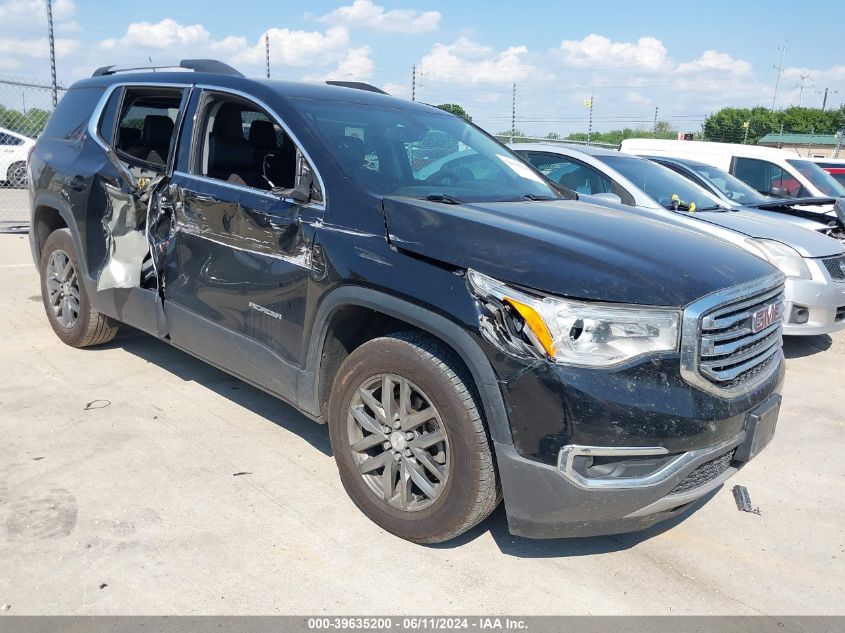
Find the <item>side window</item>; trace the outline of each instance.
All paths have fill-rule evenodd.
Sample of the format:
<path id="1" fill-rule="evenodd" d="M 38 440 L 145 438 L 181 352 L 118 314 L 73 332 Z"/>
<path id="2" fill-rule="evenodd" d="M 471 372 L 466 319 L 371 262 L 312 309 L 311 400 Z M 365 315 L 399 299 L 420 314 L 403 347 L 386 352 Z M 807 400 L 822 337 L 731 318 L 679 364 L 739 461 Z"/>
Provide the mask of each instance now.
<path id="1" fill-rule="evenodd" d="M 775 189 L 780 189 L 791 197 L 806 195 L 803 186 L 790 174 L 774 163 L 758 159 L 735 157 L 732 167 L 732 173 L 748 185 L 764 194 L 770 193 Z"/>
<path id="2" fill-rule="evenodd" d="M 226 95 L 210 93 L 205 95 L 200 107 L 199 123 L 195 139 L 196 147 L 193 173 L 234 184 L 266 191 L 272 189 L 292 189 L 301 183 L 311 171 L 295 144 L 282 127 L 257 106 L 247 101 Z M 315 179 L 311 186 L 310 200 L 322 201 Z"/>
<path id="3" fill-rule="evenodd" d="M 110 146 L 113 141 L 116 115 L 122 95 L 122 90 L 118 88 L 112 92 L 103 110 L 97 127 L 98 133 L 103 141 Z"/>
<path id="4" fill-rule="evenodd" d="M 59 102 L 57 107 L 51 115 L 41 136 L 45 138 L 73 141 L 82 138 L 89 124 L 92 114 L 103 94 L 103 88 L 71 88 Z"/>
<path id="5" fill-rule="evenodd" d="M 17 137 L 4 133 L 0 133 L 0 146 L 18 146 L 22 145 L 24 141 Z"/>
<path id="6" fill-rule="evenodd" d="M 132 88 L 125 91 L 116 133 L 115 148 L 124 156 L 151 164 L 161 166 L 165 166 L 175 135 L 175 125 L 183 93 L 182 89 L 170 90 L 166 89 Z"/>
<path id="7" fill-rule="evenodd" d="M 531 153 L 527 155 L 529 162 L 550 179 L 571 190 L 581 194 L 591 195 L 602 193 L 613 193 L 613 188 L 611 180 L 593 168 L 572 159 L 554 154 Z"/>

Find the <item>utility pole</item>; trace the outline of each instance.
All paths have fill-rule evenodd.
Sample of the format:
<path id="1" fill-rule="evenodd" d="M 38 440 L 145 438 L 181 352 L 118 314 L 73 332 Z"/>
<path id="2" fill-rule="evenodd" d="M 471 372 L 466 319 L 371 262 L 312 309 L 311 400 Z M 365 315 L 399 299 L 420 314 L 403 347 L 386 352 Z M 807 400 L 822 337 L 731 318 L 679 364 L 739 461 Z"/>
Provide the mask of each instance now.
<path id="1" fill-rule="evenodd" d="M 778 144 L 778 149 L 782 149 L 782 139 L 784 131 L 784 123 L 781 123 L 780 128 Z"/>
<path id="2" fill-rule="evenodd" d="M 416 85 L 416 65 L 412 65 L 411 97 L 411 101 L 415 101 Z"/>
<path id="3" fill-rule="evenodd" d="M 741 125 L 744 129 L 744 135 L 743 144 L 747 143 L 748 132 L 750 125 L 750 121 L 746 121 Z"/>
<path id="4" fill-rule="evenodd" d="M 512 115 L 511 122 L 510 139 L 510 143 L 513 143 L 515 130 L 516 103 L 516 82 L 514 82 L 512 89 Z"/>
<path id="5" fill-rule="evenodd" d="M 589 113 L 587 141 L 588 146 L 591 142 L 592 131 L 593 111 L 593 106 L 594 100 L 593 91 L 591 87 L 591 93 L 590 97 L 584 100 L 584 105 L 589 108 Z"/>
<path id="6" fill-rule="evenodd" d="M 811 127 L 810 139 L 808 144 L 807 155 L 808 158 L 812 156 L 812 151 L 814 132 L 814 127 L 815 126 Z"/>
<path id="7" fill-rule="evenodd" d="M 803 93 L 805 86 L 805 80 L 811 76 L 808 74 L 803 73 L 799 75 L 800 79 L 799 89 L 799 98 L 798 107 L 800 108 L 802 105 Z"/>
<path id="8" fill-rule="evenodd" d="M 658 119 L 658 114 L 659 108 L 655 106 L 654 120 L 653 129 L 653 133 L 652 138 L 656 138 Z"/>
<path id="9" fill-rule="evenodd" d="M 786 52 L 788 45 L 788 41 L 784 43 L 785 44 L 777 49 L 781 52 L 780 63 L 774 67 L 777 71 L 776 83 L 774 93 L 772 106 L 771 111 L 774 112 L 775 110 L 776 101 L 780 78 L 784 68 L 783 64 Z"/>
<path id="10" fill-rule="evenodd" d="M 837 135 L 837 143 L 834 150 L 833 158 L 838 160 L 839 156 L 843 138 L 843 135 L 845 135 L 845 128 L 840 128 Z"/>
<path id="11" fill-rule="evenodd" d="M 265 34 L 265 47 L 266 69 L 266 76 L 269 80 L 270 76 L 270 53 L 269 34 L 268 30 Z"/>
<path id="12" fill-rule="evenodd" d="M 821 94 L 823 93 L 824 97 L 823 98 L 822 111 L 826 110 L 826 105 L 829 93 L 832 94 L 838 94 L 839 90 L 830 90 L 828 87 L 823 90 L 817 90 L 816 93 Z"/>
<path id="13" fill-rule="evenodd" d="M 54 38 L 51 0 L 46 0 L 48 27 L 48 31 L 49 49 L 51 68 L 52 103 L 54 108 L 57 106 L 57 87 Z"/>

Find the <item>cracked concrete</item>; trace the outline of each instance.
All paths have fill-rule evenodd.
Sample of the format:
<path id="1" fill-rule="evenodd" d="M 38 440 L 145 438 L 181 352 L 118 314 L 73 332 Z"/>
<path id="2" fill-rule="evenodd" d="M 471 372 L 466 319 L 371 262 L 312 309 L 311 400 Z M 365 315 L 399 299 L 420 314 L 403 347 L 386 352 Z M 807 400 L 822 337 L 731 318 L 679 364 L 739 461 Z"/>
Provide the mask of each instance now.
<path id="1" fill-rule="evenodd" d="M 349 501 L 338 480 L 325 428 L 311 423 L 284 404 L 148 336 L 130 330 L 102 349 L 75 350 L 61 344 L 47 325 L 25 236 L 0 235 L 0 334 L 3 344 L 0 390 L 0 598 L 10 614 L 388 614 L 412 612 L 430 614 L 845 614 L 845 512 L 842 501 L 845 490 L 845 425 L 840 387 L 845 363 L 845 334 L 787 342 L 788 372 L 782 414 L 773 443 L 701 509 L 684 520 L 634 535 L 563 541 L 530 541 L 508 535 L 502 509 L 466 536 L 440 547 L 420 547 L 400 540 L 372 525 Z M 735 483 L 746 485 L 761 516 L 737 512 L 729 487 Z M 84 409 L 93 400 L 109 401 L 108 407 Z M 411 582 L 425 589 L 406 591 Z"/>

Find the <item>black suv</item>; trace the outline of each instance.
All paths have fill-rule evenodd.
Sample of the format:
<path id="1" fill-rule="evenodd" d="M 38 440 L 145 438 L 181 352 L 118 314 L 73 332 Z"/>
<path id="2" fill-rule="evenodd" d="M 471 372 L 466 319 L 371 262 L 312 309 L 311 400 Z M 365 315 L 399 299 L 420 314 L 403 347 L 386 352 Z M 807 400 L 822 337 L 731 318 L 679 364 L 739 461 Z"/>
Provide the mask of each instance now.
<path id="1" fill-rule="evenodd" d="M 50 120 L 30 159 L 31 247 L 40 270 L 45 311 L 58 337 L 76 347 L 108 342 L 122 322 L 156 336 L 290 403 L 316 422 L 326 422 L 342 483 L 358 507 L 378 525 L 406 539 L 426 544 L 450 539 L 479 523 L 504 499 L 511 532 L 531 537 L 592 535 L 641 529 L 681 512 L 713 491 L 766 444 L 774 432 L 783 375 L 779 313 L 784 277 L 761 259 L 685 229 L 578 200 L 574 193 L 555 188 L 511 151 L 465 120 L 435 108 L 390 97 L 367 85 L 324 85 L 248 79 L 218 61 L 183 61 L 192 72 L 123 72 L 107 67 L 71 87 Z M 432 139 L 445 139 L 451 155 L 418 151 Z"/>

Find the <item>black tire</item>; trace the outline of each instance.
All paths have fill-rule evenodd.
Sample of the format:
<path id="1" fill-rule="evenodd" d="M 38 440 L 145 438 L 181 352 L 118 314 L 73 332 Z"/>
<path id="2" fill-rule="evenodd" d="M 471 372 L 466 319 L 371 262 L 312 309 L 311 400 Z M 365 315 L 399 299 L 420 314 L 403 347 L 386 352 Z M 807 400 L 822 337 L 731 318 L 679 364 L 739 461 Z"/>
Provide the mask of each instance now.
<path id="1" fill-rule="evenodd" d="M 328 420 L 332 448 L 344 488 L 358 508 L 380 527 L 404 539 L 418 543 L 437 543 L 456 537 L 481 522 L 495 509 L 501 498 L 491 445 L 475 396 L 472 380 L 465 367 L 450 350 L 431 337 L 416 332 L 406 332 L 371 340 L 353 351 L 340 367 L 334 383 L 329 403 Z M 359 387 L 383 373 L 406 379 L 422 390 L 438 412 L 448 441 L 448 475 L 437 498 L 428 506 L 415 511 L 402 510 L 387 504 L 364 480 L 350 445 L 348 426 L 350 406 Z"/>
<path id="2" fill-rule="evenodd" d="M 21 162 L 14 163 L 8 168 L 6 176 L 8 185 L 13 188 L 27 188 L 27 178 L 26 163 L 21 161 Z"/>
<path id="3" fill-rule="evenodd" d="M 40 262 L 41 288 L 43 304 L 50 324 L 57 336 L 65 343 L 74 347 L 84 347 L 102 344 L 110 341 L 117 335 L 118 323 L 112 319 L 96 311 L 91 305 L 84 285 L 79 277 L 81 271 L 70 231 L 66 229 L 58 229 L 49 235 L 42 252 Z M 78 310 L 75 320 L 69 326 L 63 323 L 50 302 L 48 286 L 48 268 L 54 253 L 65 253 L 76 275 L 78 294 Z"/>

